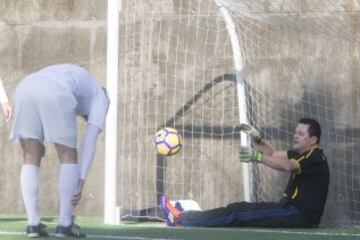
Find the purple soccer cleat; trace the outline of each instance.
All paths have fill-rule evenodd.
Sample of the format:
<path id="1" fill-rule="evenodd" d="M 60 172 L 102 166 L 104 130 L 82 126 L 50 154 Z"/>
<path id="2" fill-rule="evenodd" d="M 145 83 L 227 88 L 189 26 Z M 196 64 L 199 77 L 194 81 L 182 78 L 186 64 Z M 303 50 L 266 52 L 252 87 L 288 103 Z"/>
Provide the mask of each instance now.
<path id="1" fill-rule="evenodd" d="M 163 195 L 160 200 L 160 206 L 163 213 L 164 218 L 165 218 L 167 226 L 171 227 L 180 226 L 180 225 L 178 222 L 178 217 L 180 216 L 181 212 L 174 206 L 172 204 L 167 198 Z"/>

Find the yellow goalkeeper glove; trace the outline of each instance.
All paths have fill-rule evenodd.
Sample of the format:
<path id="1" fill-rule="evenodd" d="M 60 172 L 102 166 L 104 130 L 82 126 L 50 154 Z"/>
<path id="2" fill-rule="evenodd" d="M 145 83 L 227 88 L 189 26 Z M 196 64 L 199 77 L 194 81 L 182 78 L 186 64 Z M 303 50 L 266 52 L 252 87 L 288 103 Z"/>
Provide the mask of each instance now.
<path id="1" fill-rule="evenodd" d="M 259 131 L 252 126 L 248 124 L 244 123 L 242 124 L 240 124 L 240 130 L 244 132 L 250 136 L 256 144 L 257 144 L 261 143 L 262 139 L 263 139 L 261 135 L 260 131 Z"/>
<path id="2" fill-rule="evenodd" d="M 249 162 L 253 161 L 258 162 L 262 162 L 263 158 L 263 154 L 259 151 L 255 149 L 248 147 L 240 146 L 239 154 L 239 158 L 241 162 Z"/>

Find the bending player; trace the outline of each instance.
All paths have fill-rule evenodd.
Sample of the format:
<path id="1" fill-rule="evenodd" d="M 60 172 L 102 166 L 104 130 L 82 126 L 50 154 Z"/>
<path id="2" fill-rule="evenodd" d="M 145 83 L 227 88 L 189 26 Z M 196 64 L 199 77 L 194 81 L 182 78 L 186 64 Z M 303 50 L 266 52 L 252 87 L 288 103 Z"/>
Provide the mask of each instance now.
<path id="1" fill-rule="evenodd" d="M 24 159 L 21 171 L 21 188 L 28 219 L 28 225 L 26 231 L 28 237 L 48 236 L 46 226 L 41 223 L 38 205 L 39 171 L 41 160 L 45 153 L 43 142 L 46 141 L 54 143 L 60 164 L 60 170 L 58 180 L 58 186 L 60 209 L 60 215 L 59 224 L 56 229 L 56 237 L 82 237 L 86 235 L 81 233 L 79 226 L 74 223 L 73 216 L 73 211 L 80 199 L 87 173 L 93 160 L 98 136 L 103 128 L 109 105 L 109 100 L 105 90 L 88 71 L 78 66 L 69 64 L 60 64 L 47 67 L 26 77 L 18 84 L 15 95 L 15 117 L 10 138 L 21 143 Z M 86 130 L 82 144 L 81 163 L 79 170 L 77 155 L 77 133 L 76 116 L 81 116 L 87 121 Z"/>
<path id="2" fill-rule="evenodd" d="M 247 124 L 241 124 L 240 129 L 246 133 L 252 138 L 256 145 L 256 149 L 248 147 L 240 147 L 239 157 L 241 162 L 252 162 L 261 163 L 278 170 L 292 172 L 287 187 L 284 192 L 283 197 L 277 202 L 239 202 L 233 203 L 227 206 L 203 211 L 182 211 L 181 208 L 174 206 L 166 197 L 162 197 L 160 204 L 168 226 L 203 227 L 249 227 L 302 228 L 317 227 L 324 210 L 325 203 L 327 198 L 329 181 L 329 170 L 326 157 L 323 152 L 319 147 L 321 132 L 320 124 L 316 120 L 308 118 L 303 118 L 298 122 L 293 135 L 293 149 L 285 151 L 274 150 L 262 137 L 259 131 L 253 127 Z"/>

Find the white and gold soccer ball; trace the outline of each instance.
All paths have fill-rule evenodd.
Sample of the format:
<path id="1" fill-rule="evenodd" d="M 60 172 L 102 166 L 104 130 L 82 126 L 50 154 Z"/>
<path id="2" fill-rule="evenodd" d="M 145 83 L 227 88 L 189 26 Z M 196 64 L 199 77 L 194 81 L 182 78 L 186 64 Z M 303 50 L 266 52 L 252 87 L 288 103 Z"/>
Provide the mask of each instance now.
<path id="1" fill-rule="evenodd" d="M 155 136 L 154 142 L 155 144 L 155 148 L 157 152 L 158 153 L 165 156 L 170 156 L 174 155 L 179 152 L 182 146 L 182 138 L 180 134 L 176 129 L 168 127 L 164 127 L 157 132 Z"/>

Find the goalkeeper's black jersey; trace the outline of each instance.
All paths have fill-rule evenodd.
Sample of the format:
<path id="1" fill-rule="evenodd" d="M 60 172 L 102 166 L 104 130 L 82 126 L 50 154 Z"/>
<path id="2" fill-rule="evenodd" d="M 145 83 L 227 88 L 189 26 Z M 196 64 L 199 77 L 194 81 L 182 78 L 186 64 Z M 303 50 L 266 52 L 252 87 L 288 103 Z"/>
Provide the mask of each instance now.
<path id="1" fill-rule="evenodd" d="M 313 223 L 319 223 L 321 215 L 322 216 L 328 193 L 329 177 L 329 171 L 327 159 L 322 150 L 316 147 L 302 154 L 292 150 L 287 150 L 288 158 L 290 159 L 294 159 L 300 164 L 300 171 L 291 175 L 286 189 L 284 193 L 284 196 L 289 199 L 293 204 L 296 207 Z"/>

